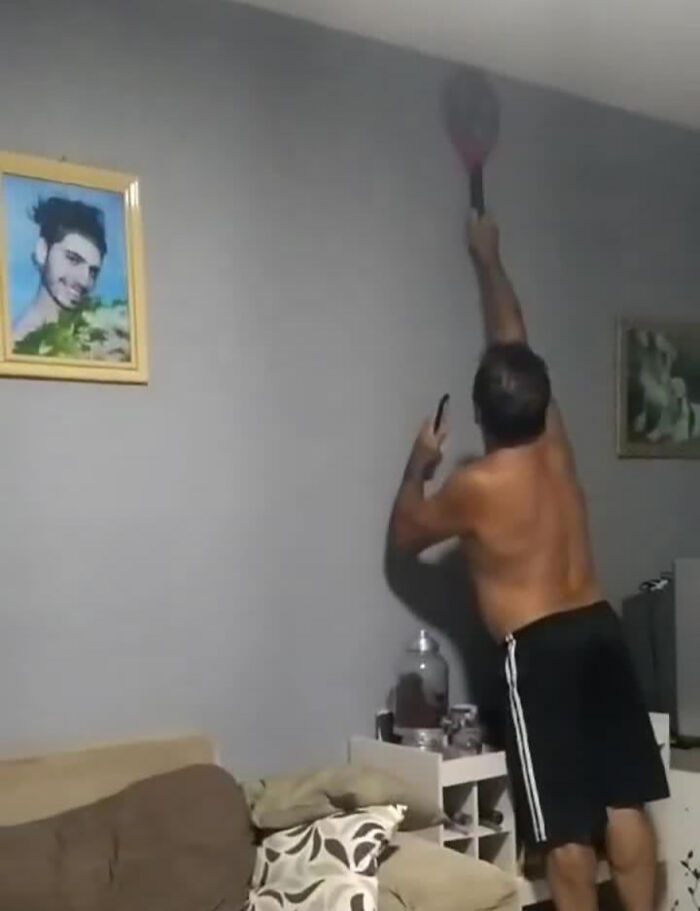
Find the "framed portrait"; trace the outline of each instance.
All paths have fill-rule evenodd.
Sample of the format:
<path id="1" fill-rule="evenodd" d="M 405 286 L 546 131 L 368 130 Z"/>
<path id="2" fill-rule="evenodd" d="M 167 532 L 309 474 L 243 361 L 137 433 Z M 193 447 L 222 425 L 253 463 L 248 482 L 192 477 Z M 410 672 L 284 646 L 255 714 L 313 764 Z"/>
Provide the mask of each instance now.
<path id="1" fill-rule="evenodd" d="M 629 321 L 620 322 L 618 329 L 618 408 L 617 423 L 618 455 L 625 457 L 652 458 L 700 458 L 700 323 Z"/>
<path id="2" fill-rule="evenodd" d="M 146 383 L 148 378 L 143 240 L 138 181 L 131 175 L 18 154 L 0 152 L 0 375 L 107 382 Z"/>

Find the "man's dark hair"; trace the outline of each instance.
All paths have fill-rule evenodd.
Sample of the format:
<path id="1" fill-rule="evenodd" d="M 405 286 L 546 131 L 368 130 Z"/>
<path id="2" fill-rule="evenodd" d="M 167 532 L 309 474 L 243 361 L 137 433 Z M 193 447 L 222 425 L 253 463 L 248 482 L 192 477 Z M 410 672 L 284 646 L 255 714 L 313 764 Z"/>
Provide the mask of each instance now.
<path id="1" fill-rule="evenodd" d="M 546 423 L 547 410 L 551 399 L 551 387 L 546 363 L 523 342 L 492 344 L 483 356 L 475 377 L 473 388 L 473 401 L 479 413 L 479 418 L 483 432 L 499 446 L 516 446 L 533 441 L 543 433 Z"/>
<path id="2" fill-rule="evenodd" d="M 80 234 L 94 243 L 103 258 L 107 251 L 104 222 L 104 216 L 102 210 L 79 201 L 57 196 L 53 196 L 46 199 L 39 199 L 31 211 L 31 217 L 39 227 L 40 236 L 44 239 L 49 247 L 60 242 L 70 233 Z"/>

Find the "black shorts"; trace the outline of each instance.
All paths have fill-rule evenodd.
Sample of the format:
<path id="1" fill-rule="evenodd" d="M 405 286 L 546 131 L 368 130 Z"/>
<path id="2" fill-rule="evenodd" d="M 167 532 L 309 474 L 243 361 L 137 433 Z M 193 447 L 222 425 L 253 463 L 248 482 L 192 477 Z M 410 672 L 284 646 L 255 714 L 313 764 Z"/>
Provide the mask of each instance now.
<path id="1" fill-rule="evenodd" d="M 506 752 L 514 796 L 519 834 L 526 845 L 556 846 L 568 843 L 594 844 L 605 830 L 607 808 L 636 807 L 669 795 L 664 766 L 622 634 L 620 620 L 606 601 L 591 606 L 550 615 L 517 631 L 504 642 L 507 701 Z"/>

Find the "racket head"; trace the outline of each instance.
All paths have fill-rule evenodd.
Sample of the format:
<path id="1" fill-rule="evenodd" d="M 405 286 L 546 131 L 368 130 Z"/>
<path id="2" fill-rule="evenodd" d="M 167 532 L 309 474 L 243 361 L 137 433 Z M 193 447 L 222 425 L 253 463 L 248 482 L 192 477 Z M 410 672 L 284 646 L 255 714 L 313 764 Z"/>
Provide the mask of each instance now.
<path id="1" fill-rule="evenodd" d="M 496 95 L 488 80 L 480 71 L 466 67 L 459 67 L 450 75 L 445 84 L 443 94 L 443 115 L 446 128 L 456 150 L 468 171 L 481 167 L 497 142 L 500 126 L 500 106 Z"/>

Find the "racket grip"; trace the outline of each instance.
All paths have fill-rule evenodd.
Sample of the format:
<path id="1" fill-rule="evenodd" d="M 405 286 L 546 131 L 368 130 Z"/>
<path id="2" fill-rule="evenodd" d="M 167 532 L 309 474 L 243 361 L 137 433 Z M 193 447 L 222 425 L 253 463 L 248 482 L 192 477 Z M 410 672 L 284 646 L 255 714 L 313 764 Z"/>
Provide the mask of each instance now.
<path id="1" fill-rule="evenodd" d="M 470 198 L 471 208 L 477 212 L 480 217 L 485 214 L 483 171 L 480 165 L 470 171 Z"/>

